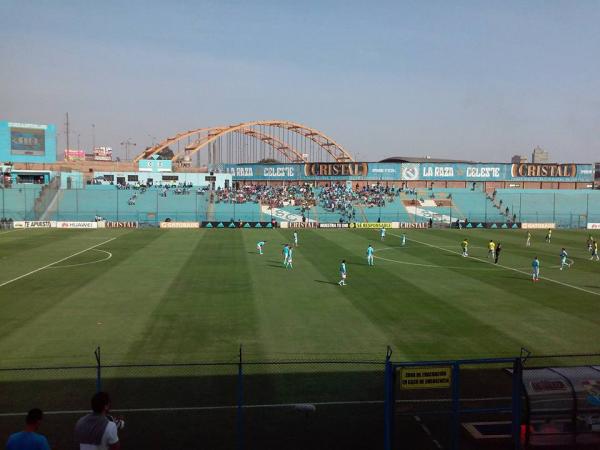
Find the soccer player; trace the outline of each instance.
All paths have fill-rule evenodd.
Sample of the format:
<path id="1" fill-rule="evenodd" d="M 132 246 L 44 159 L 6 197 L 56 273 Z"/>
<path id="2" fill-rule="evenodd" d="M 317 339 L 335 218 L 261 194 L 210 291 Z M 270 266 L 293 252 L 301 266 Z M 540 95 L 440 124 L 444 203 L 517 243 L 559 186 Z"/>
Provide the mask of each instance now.
<path id="1" fill-rule="evenodd" d="M 257 244 L 257 249 L 259 253 L 259 255 L 262 255 L 263 253 L 263 248 L 266 242 L 267 241 L 259 241 Z"/>
<path id="2" fill-rule="evenodd" d="M 401 245 L 404 246 L 405 246 L 406 242 L 406 237 L 405 233 L 402 234 L 402 238 Z"/>
<path id="3" fill-rule="evenodd" d="M 287 260 L 288 262 L 290 248 L 288 244 L 284 244 L 284 246 L 282 252 L 284 259 L 283 263 L 284 267 L 287 267 Z"/>
<path id="4" fill-rule="evenodd" d="M 498 243 L 495 250 L 495 264 L 498 264 L 499 257 L 502 250 L 502 248 L 501 243 Z"/>
<path id="5" fill-rule="evenodd" d="M 551 243 L 552 231 L 549 227 L 547 234 L 545 238 L 545 242 L 547 243 Z"/>
<path id="6" fill-rule="evenodd" d="M 526 247 L 531 247 L 531 232 L 529 231 L 527 231 L 527 234 Z"/>
<path id="7" fill-rule="evenodd" d="M 337 283 L 341 286 L 345 286 L 346 284 L 345 279 L 346 281 L 347 273 L 347 272 L 345 260 L 342 260 L 341 264 L 339 269 L 341 278 L 339 282 Z"/>
<path id="8" fill-rule="evenodd" d="M 285 264 L 286 269 L 288 268 L 293 269 L 293 248 L 291 247 L 289 247 L 288 256 L 286 261 Z"/>
<path id="9" fill-rule="evenodd" d="M 491 239 L 488 245 L 488 258 L 490 257 L 493 259 L 495 259 L 495 253 L 496 245 L 493 241 Z"/>
<path id="10" fill-rule="evenodd" d="M 461 244 L 462 250 L 462 256 L 464 257 L 468 257 L 468 239 L 465 238 L 462 242 Z"/>
<path id="11" fill-rule="evenodd" d="M 560 268 L 561 272 L 565 267 L 569 268 L 571 266 L 570 265 L 567 261 L 568 254 L 567 253 L 565 249 L 566 248 L 562 248 L 560 255 L 560 264 L 561 262 Z"/>
<path id="12" fill-rule="evenodd" d="M 374 250 L 371 244 L 369 244 L 366 254 L 367 256 L 367 261 L 369 266 L 374 266 L 374 255 L 373 257 Z"/>
<path id="13" fill-rule="evenodd" d="M 298 247 L 298 234 L 295 230 L 293 234 L 294 240 L 294 246 L 297 247 Z"/>
<path id="14" fill-rule="evenodd" d="M 591 260 L 593 260 L 600 261 L 600 258 L 598 254 L 598 244 L 596 240 L 593 240 L 592 247 L 592 255 L 590 259 Z"/>
<path id="15" fill-rule="evenodd" d="M 386 232 L 385 227 L 381 227 L 380 235 L 381 237 L 381 241 L 384 241 Z"/>
<path id="16" fill-rule="evenodd" d="M 539 281 L 539 273 L 540 263 L 537 256 L 535 256 L 533 261 L 532 264 L 532 281 L 535 282 Z"/>
<path id="17" fill-rule="evenodd" d="M 587 243 L 588 252 L 593 253 L 593 244 L 594 240 L 592 236 L 590 234 L 589 236 L 586 243 Z"/>

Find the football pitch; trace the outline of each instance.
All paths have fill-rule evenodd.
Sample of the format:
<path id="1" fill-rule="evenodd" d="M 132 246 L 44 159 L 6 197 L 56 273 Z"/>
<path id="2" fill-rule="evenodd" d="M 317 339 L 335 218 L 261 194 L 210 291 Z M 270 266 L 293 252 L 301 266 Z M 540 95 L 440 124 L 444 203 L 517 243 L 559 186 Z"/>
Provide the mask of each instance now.
<path id="1" fill-rule="evenodd" d="M 293 241 L 291 229 L 247 230 L 106 230 L 90 231 L 44 230 L 18 230 L 0 233 L 0 318 L 0 341 L 1 367 L 29 367 L 93 363 L 93 350 L 99 345 L 109 363 L 175 363 L 232 359 L 242 344 L 247 358 L 264 361 L 301 358 L 321 359 L 351 357 L 383 360 L 387 345 L 393 348 L 396 361 L 515 356 L 523 346 L 535 354 L 598 352 L 600 339 L 600 263 L 590 261 L 586 247 L 587 231 L 554 230 L 551 244 L 544 243 L 545 231 L 533 231 L 532 248 L 525 248 L 525 230 L 406 230 L 406 246 L 401 245 L 402 230 L 389 230 L 383 243 L 377 230 L 299 230 L 299 245 L 294 254 L 294 269 L 283 268 L 282 245 Z M 497 266 L 487 256 L 487 241 L 501 242 L 503 249 Z M 531 261 L 537 254 L 541 263 L 541 282 L 531 282 Z M 567 249 L 572 266 L 563 272 L 558 269 L 561 246 Z M 348 286 L 338 286 L 340 260 L 347 260 Z M 370 242 L 375 247 L 375 267 L 367 266 L 365 251 Z M 460 243 L 466 236 L 470 243 L 470 258 L 460 256 Z M 263 256 L 257 254 L 256 242 L 266 240 Z"/>

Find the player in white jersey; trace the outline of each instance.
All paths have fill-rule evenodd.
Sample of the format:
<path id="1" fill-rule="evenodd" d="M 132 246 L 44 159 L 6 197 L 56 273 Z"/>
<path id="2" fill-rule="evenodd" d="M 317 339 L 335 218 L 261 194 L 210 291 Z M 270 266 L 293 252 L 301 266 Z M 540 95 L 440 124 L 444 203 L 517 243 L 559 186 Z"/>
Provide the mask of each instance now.
<path id="1" fill-rule="evenodd" d="M 406 245 L 406 236 L 404 232 L 402 235 L 401 245 L 404 246 Z"/>
<path id="2" fill-rule="evenodd" d="M 341 279 L 340 280 L 338 283 L 340 286 L 345 286 L 346 284 L 345 279 L 346 281 L 347 276 L 347 272 L 345 260 L 342 260 L 339 270 Z"/>
<path id="3" fill-rule="evenodd" d="M 572 265 L 571 264 L 567 262 L 568 255 L 565 249 L 566 248 L 562 248 L 560 255 L 560 270 L 562 271 L 564 267 L 568 268 Z"/>
<path id="4" fill-rule="evenodd" d="M 294 246 L 297 247 L 298 247 L 298 234 L 295 230 L 293 234 L 294 240 Z"/>
<path id="5" fill-rule="evenodd" d="M 374 266 L 374 250 L 371 244 L 369 244 L 369 245 L 366 252 L 367 258 L 367 262 L 369 266 Z"/>
<path id="6" fill-rule="evenodd" d="M 529 230 L 527 233 L 526 247 L 531 247 L 531 233 Z"/>

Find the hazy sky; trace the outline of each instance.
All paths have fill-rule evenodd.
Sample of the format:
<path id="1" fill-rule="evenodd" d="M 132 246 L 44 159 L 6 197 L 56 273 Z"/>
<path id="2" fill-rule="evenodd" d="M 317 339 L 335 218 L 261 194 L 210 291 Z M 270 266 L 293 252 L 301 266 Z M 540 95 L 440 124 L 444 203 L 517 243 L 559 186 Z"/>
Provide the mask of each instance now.
<path id="1" fill-rule="evenodd" d="M 0 118 L 15 121 L 56 124 L 61 132 L 59 148 L 64 148 L 64 113 L 69 111 L 74 143 L 79 133 L 81 146 L 90 150 L 94 123 L 97 145 L 108 145 L 120 151 L 119 143 L 129 137 L 141 147 L 185 129 L 263 119 L 291 119 L 322 130 L 365 161 L 395 155 L 430 156 L 506 161 L 515 153 L 529 153 L 538 144 L 559 161 L 600 161 L 600 1 L 424 1 L 406 2 L 330 1 L 115 1 L 48 1 L 2 0 L 0 7 Z"/>

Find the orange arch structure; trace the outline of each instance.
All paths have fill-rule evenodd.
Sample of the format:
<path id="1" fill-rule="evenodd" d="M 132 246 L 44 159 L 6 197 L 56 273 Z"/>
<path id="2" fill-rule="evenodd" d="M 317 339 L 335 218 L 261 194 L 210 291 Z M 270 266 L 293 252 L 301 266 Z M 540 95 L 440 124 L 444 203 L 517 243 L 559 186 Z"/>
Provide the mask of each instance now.
<path id="1" fill-rule="evenodd" d="M 255 139 L 268 145 L 284 157 L 287 162 L 307 162 L 309 157 L 293 145 L 293 139 L 285 139 L 276 134 L 285 135 L 294 134 L 305 140 L 314 144 L 318 148 L 327 153 L 331 159 L 337 162 L 353 162 L 354 158 L 337 142 L 318 130 L 295 122 L 272 120 L 245 122 L 234 125 L 205 128 L 200 128 L 179 133 L 147 149 L 134 158 L 134 162 L 148 158 L 166 148 L 186 140 L 190 141 L 183 151 L 177 153 L 173 158 L 173 162 L 182 162 L 189 161 L 191 156 L 224 137 L 230 135 L 242 135 Z M 274 133 L 265 132 L 265 128 L 274 131 Z"/>

